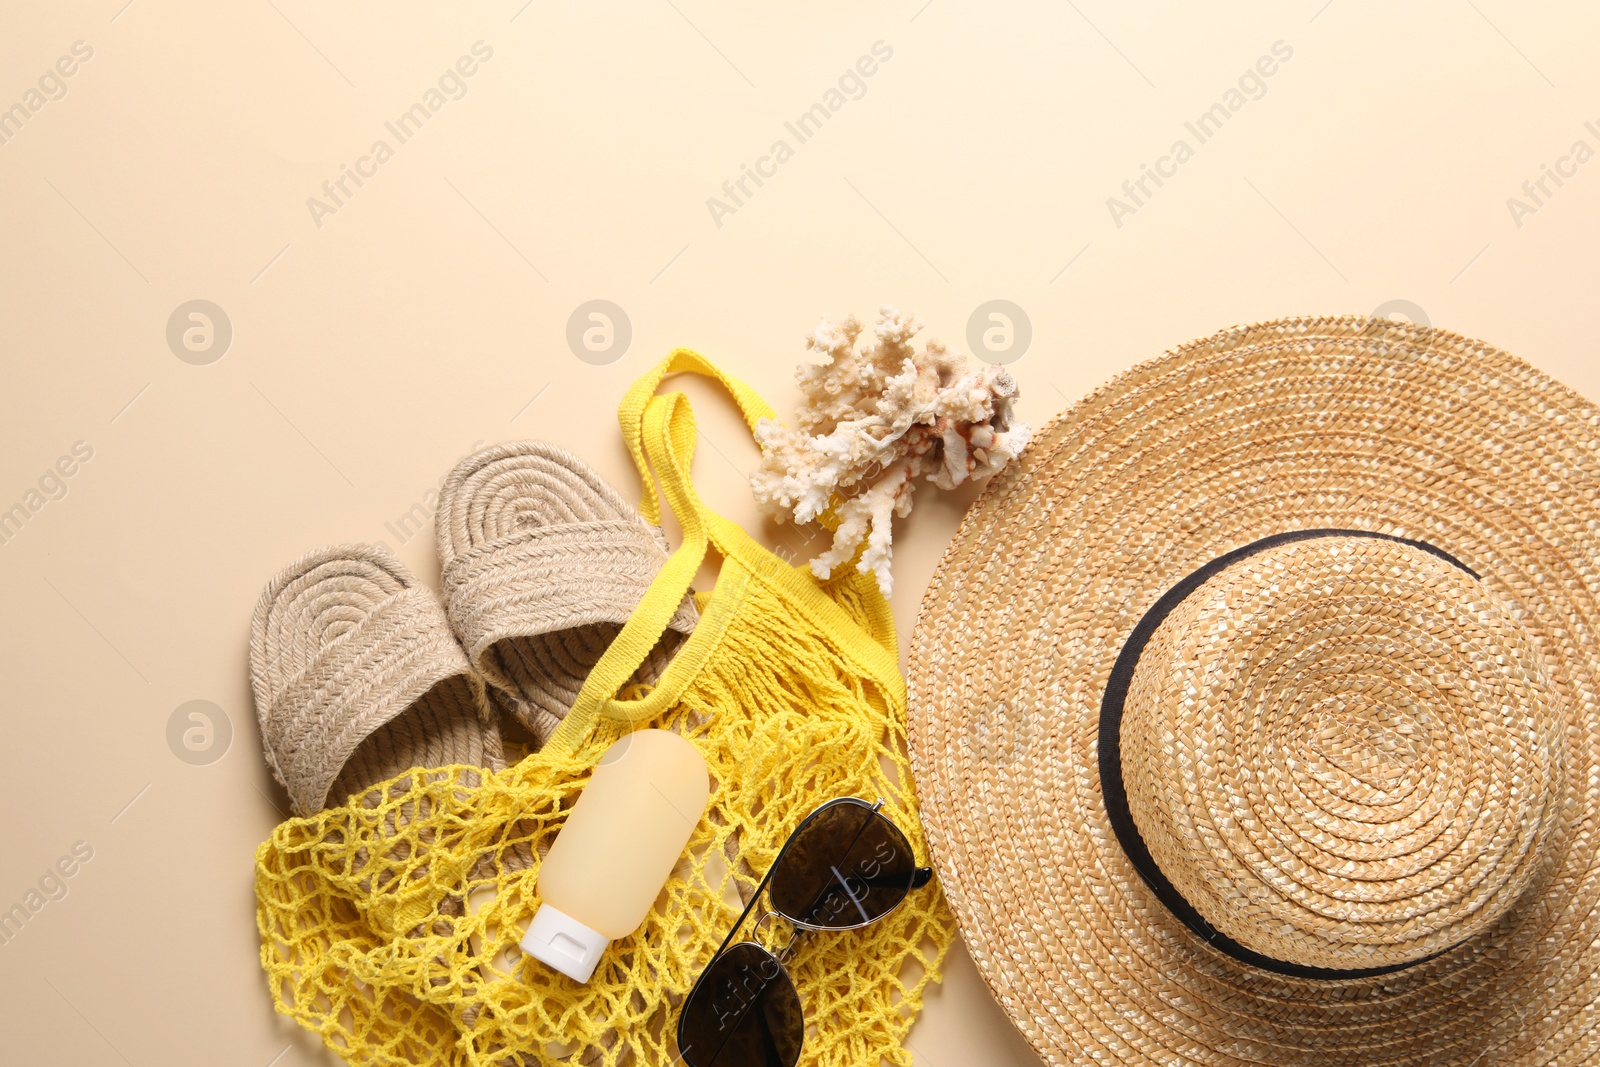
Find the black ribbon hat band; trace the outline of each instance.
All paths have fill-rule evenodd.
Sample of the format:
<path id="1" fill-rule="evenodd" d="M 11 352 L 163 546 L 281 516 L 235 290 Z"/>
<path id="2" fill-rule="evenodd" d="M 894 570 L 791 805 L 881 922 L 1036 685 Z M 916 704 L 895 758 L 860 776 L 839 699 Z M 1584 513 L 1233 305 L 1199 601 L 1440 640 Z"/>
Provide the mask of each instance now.
<path id="1" fill-rule="evenodd" d="M 1358 979 L 1392 973 L 1420 963 L 1424 960 L 1374 968 L 1342 970 L 1307 966 L 1274 959 L 1246 948 L 1209 924 L 1164 875 L 1153 858 L 1131 814 L 1124 785 L 1121 756 L 1121 725 L 1127 692 L 1142 651 L 1166 617 L 1212 576 L 1247 557 L 1289 543 L 1327 537 L 1362 537 L 1397 542 L 1428 552 L 1477 579 L 1481 576 L 1448 552 L 1425 542 L 1361 530 L 1337 529 L 1312 529 L 1273 535 L 1219 556 L 1182 579 L 1157 601 L 1135 626 L 1112 668 L 1102 701 L 1098 737 L 1099 770 L 1106 813 L 1120 845 L 1135 869 L 1165 907 L 1196 935 L 1220 951 L 1250 966 L 1288 976 L 1316 979 Z"/>

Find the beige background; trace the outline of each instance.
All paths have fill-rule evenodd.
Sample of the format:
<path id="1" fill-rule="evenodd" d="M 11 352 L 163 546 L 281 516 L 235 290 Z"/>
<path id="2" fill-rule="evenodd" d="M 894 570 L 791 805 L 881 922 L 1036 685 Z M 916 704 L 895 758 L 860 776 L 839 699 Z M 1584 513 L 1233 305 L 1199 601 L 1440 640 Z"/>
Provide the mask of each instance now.
<path id="1" fill-rule="evenodd" d="M 5 747 L 0 910 L 20 902 L 78 841 L 94 854 L 0 951 L 0 1002 L 8 1063 L 326 1065 L 332 1057 L 272 1012 L 256 960 L 250 856 L 285 804 L 261 760 L 245 673 L 246 622 L 261 583 L 282 563 L 318 543 L 383 538 L 431 581 L 437 569 L 430 532 L 402 541 L 389 530 L 474 442 L 540 435 L 572 446 L 633 494 L 612 411 L 626 385 L 673 345 L 693 345 L 791 411 L 802 335 L 822 312 L 871 314 L 885 300 L 923 313 L 929 334 L 963 347 L 968 315 L 991 297 L 1015 301 L 1032 321 L 1032 346 L 1012 364 L 1035 424 L 1133 361 L 1230 324 L 1288 314 L 1366 312 L 1400 299 L 1433 323 L 1507 347 L 1593 397 L 1600 393 L 1592 336 L 1600 163 L 1562 163 L 1578 140 L 1600 149 L 1594 5 L 1522 5 L 1499 0 L 1383 5 L 1344 0 L 1229 5 L 983 4 L 950 0 L 771 6 L 683 0 L 594 5 L 517 0 L 455 4 L 160 0 L 31 5 L 10 0 L 0 29 L 0 107 L 40 105 L 0 147 L 0 348 L 5 364 L 0 437 L 0 507 L 40 505 L 0 551 Z M 1036 1063 L 959 952 L 911 1036 L 919 1064 Z M 705 437 L 696 475 L 713 504 L 753 525 L 744 476 L 755 454 L 724 406 L 697 390 Z M 895 606 L 904 628 L 960 509 L 957 500 L 923 505 L 900 533 Z M 632 346 L 607 366 L 579 361 L 564 340 L 568 315 L 595 297 L 617 302 L 633 324 Z M 232 321 L 232 346 L 208 366 L 180 361 L 164 337 L 172 311 L 193 298 L 215 301 Z M 220 706 L 233 730 L 220 759 L 196 766 L 174 756 L 165 729 L 176 707 L 197 698 Z M 405 145 L 384 130 L 480 39 L 494 53 Z M 880 40 L 894 53 L 806 144 L 784 130 Z M 1293 53 L 1204 145 L 1185 129 L 1281 40 Z M 784 137 L 795 154 L 718 227 L 705 202 Z M 319 226 L 306 203 L 381 137 L 395 152 Z M 1117 225 L 1106 202 L 1184 137 L 1193 156 Z M 1528 213 L 1507 206 L 1546 165 L 1569 171 Z M 68 478 L 27 496 L 77 441 L 94 454 Z M 94 54 L 59 83 L 44 75 L 81 40 Z"/>

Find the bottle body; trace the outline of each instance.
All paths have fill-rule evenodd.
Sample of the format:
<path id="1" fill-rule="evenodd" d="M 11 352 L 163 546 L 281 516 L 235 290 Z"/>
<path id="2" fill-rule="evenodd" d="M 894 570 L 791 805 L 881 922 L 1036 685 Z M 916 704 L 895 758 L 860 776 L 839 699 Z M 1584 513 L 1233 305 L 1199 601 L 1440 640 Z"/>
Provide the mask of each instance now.
<path id="1" fill-rule="evenodd" d="M 709 775 L 703 758 L 692 743 L 670 731 L 637 730 L 612 745 L 601 759 L 544 860 L 537 881 L 542 904 L 522 942 L 524 951 L 579 981 L 587 981 L 607 942 L 635 932 L 665 883 L 704 812 L 709 796 Z"/>

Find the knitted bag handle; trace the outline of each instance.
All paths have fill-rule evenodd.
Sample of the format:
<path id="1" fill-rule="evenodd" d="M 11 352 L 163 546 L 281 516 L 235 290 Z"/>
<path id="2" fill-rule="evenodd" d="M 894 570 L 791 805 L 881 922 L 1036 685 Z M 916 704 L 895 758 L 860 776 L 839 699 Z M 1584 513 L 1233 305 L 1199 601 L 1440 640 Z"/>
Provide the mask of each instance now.
<path id="1" fill-rule="evenodd" d="M 749 386 L 721 371 L 698 353 L 682 348 L 673 351 L 629 390 L 619 408 L 619 420 L 645 489 L 640 510 L 653 522 L 659 522 L 663 500 L 683 528 L 683 542 L 663 566 L 638 607 L 589 674 L 573 706 L 545 746 L 563 754 L 578 750 L 598 716 L 639 724 L 669 712 L 716 647 L 737 610 L 745 585 L 752 573 L 781 588 L 794 609 L 812 617 L 825 632 L 841 635 L 837 652 L 861 672 L 903 690 L 893 616 L 874 581 L 858 592 L 860 617 L 853 619 L 823 590 L 805 567 L 791 567 L 749 536 L 742 527 L 706 507 L 693 488 L 690 471 L 697 434 L 692 408 L 684 393 L 654 394 L 669 373 L 690 372 L 716 380 L 732 395 L 752 432 L 763 419 L 776 418 L 772 408 Z M 616 698 L 665 630 L 713 543 L 723 557 L 722 572 L 695 628 L 653 688 L 641 698 Z M 661 483 L 661 498 L 650 490 L 656 479 Z"/>
<path id="2" fill-rule="evenodd" d="M 693 413 L 685 394 L 654 395 L 663 377 L 684 370 L 719 380 L 733 396 L 752 431 L 761 419 L 775 417 L 771 408 L 749 386 L 725 374 L 699 354 L 678 348 L 633 386 L 621 401 L 619 420 L 645 489 L 639 509 L 651 523 L 660 523 L 663 502 L 681 524 L 684 541 L 663 566 L 633 614 L 592 669 L 573 706 L 545 746 L 559 752 L 575 752 L 599 715 L 638 724 L 669 712 L 716 645 L 736 606 L 738 588 L 728 591 L 734 595 L 711 599 L 696 627 L 650 692 L 636 699 L 617 700 L 616 696 L 663 635 L 713 543 L 727 555 L 737 551 L 735 544 L 749 540 L 742 528 L 707 508 L 694 490 L 690 474 L 697 432 Z M 742 586 L 743 573 L 728 575 L 734 586 Z M 662 496 L 658 498 L 649 488 L 659 478 Z"/>
<path id="3" fill-rule="evenodd" d="M 619 407 L 619 419 L 625 440 L 640 476 L 643 488 L 640 510 L 651 523 L 659 525 L 661 512 L 657 497 L 652 490 L 651 469 L 646 457 L 643 419 L 661 381 L 670 374 L 684 372 L 695 373 L 718 381 L 732 395 L 753 434 L 762 419 L 776 418 L 776 413 L 755 390 L 741 381 L 726 374 L 701 355 L 689 349 L 677 348 L 631 387 Z M 689 418 L 689 428 L 693 427 L 692 413 Z M 687 466 L 682 473 L 687 476 Z"/>

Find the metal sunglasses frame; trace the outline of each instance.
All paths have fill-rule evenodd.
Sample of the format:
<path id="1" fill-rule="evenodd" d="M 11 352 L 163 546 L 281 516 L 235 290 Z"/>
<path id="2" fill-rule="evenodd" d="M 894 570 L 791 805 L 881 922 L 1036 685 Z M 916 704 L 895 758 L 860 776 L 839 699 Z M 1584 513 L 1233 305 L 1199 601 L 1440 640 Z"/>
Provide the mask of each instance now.
<path id="1" fill-rule="evenodd" d="M 843 932 L 862 929 L 887 917 L 903 905 L 912 890 L 923 887 L 932 879 L 931 867 L 915 867 L 905 894 L 894 905 L 875 917 L 849 926 L 822 926 L 806 923 L 774 910 L 767 910 L 757 920 L 751 932 L 751 940 L 736 943 L 749 944 L 774 959 L 780 968 L 784 967 L 803 936 L 811 932 Z M 683 1008 L 687 1008 L 705 975 L 722 955 L 729 950 L 734 938 L 766 891 L 773 874 L 779 869 L 789 849 L 809 824 L 821 814 L 837 806 L 851 805 L 866 808 L 871 816 L 880 819 L 892 829 L 909 851 L 911 844 L 900 827 L 881 813 L 884 802 L 881 798 L 872 803 L 853 796 L 831 799 L 812 811 L 790 833 L 745 907 L 719 947 L 702 968 L 684 1001 Z M 776 952 L 757 941 L 761 925 L 769 919 L 782 919 L 795 928 L 787 944 Z M 681 1008 L 678 1028 L 680 1039 L 684 1016 Z"/>
<path id="2" fill-rule="evenodd" d="M 765 891 L 773 875 L 779 869 L 792 844 L 814 820 L 828 810 L 841 806 L 861 806 L 894 830 L 910 852 L 910 843 L 901 829 L 880 812 L 885 803 L 881 798 L 871 803 L 854 796 L 833 798 L 820 805 L 805 817 L 788 836 L 747 905 L 712 959 L 727 949 L 731 941 Z M 931 880 L 932 868 L 916 867 L 906 894 L 890 908 L 874 918 L 848 926 L 810 924 L 774 910 L 768 910 L 757 920 L 752 936 L 768 918 L 782 919 L 797 929 L 796 938 L 803 932 L 842 932 L 861 929 L 889 916 L 903 904 L 911 889 L 919 888 Z"/>

